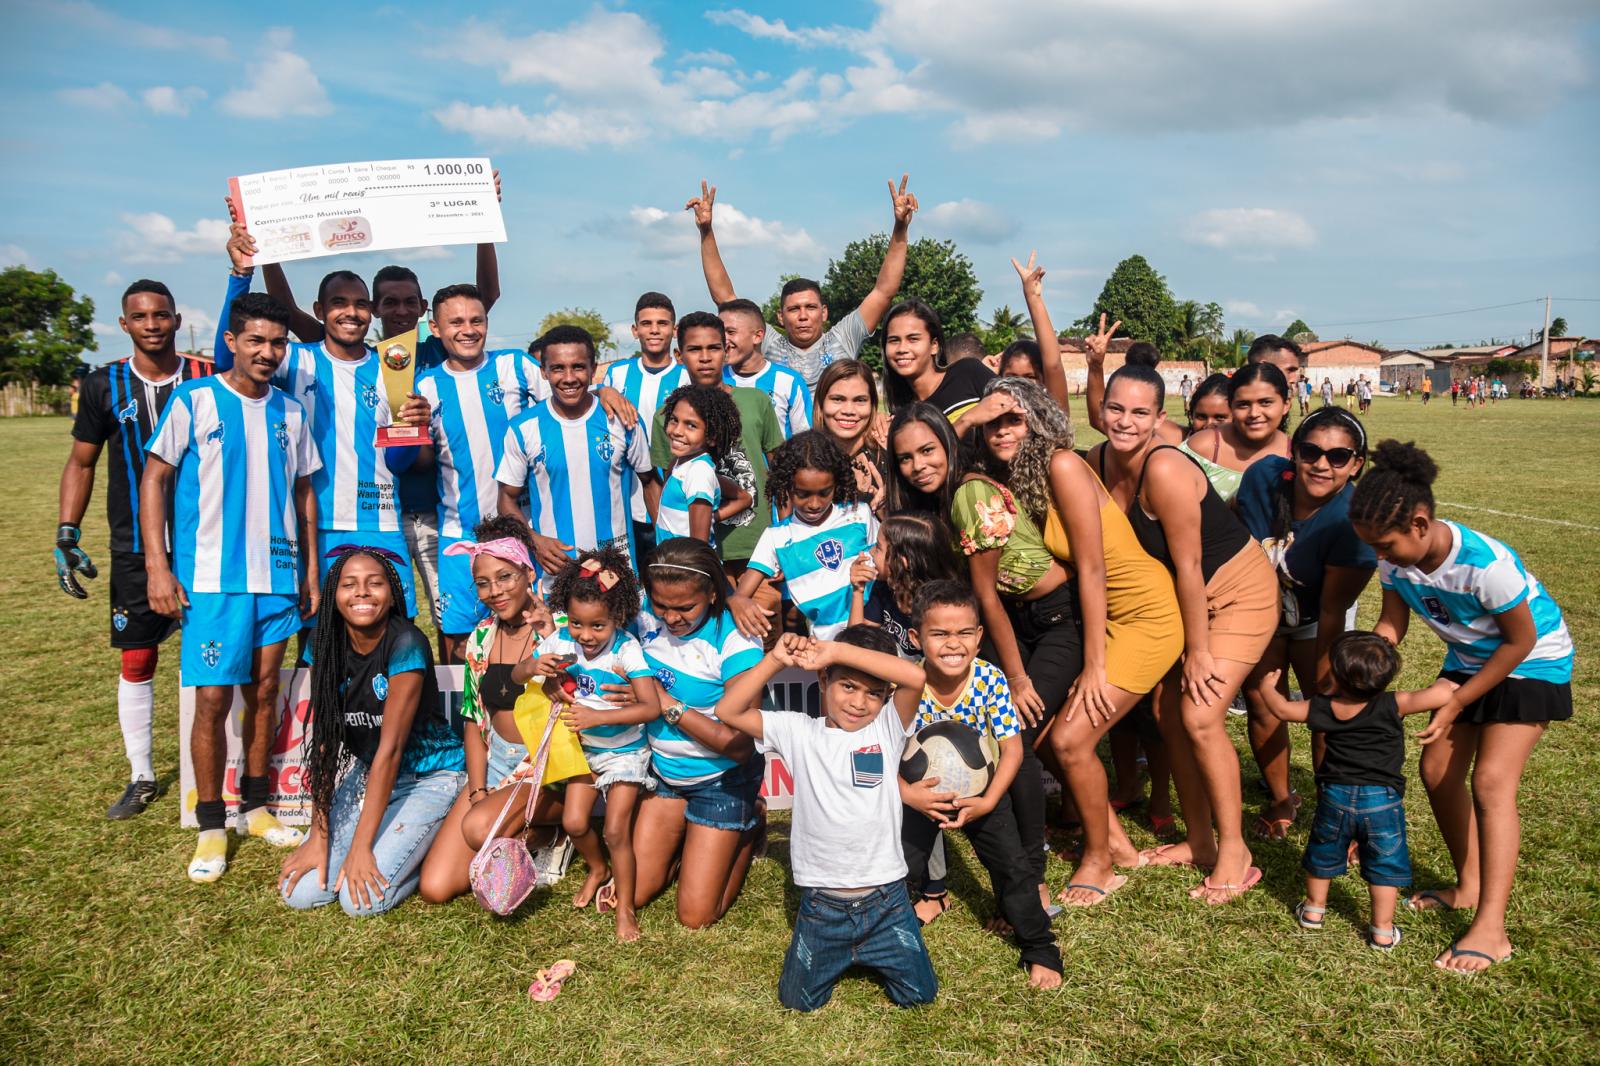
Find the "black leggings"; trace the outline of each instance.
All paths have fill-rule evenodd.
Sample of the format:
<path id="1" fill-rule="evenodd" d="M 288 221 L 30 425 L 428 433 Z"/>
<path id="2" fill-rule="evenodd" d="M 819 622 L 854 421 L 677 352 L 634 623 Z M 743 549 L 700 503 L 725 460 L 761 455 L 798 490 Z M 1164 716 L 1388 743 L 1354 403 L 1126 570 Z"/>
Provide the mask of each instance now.
<path id="1" fill-rule="evenodd" d="M 1037 883 L 1043 883 L 1045 871 L 1045 801 L 1042 764 L 1035 751 L 1035 741 L 1062 708 L 1083 666 L 1083 647 L 1080 626 L 1080 609 L 1075 582 L 1068 581 L 1052 592 L 1035 601 L 1004 600 L 1027 675 L 1044 704 L 1045 711 L 1038 725 L 1022 729 L 1023 760 L 1009 793 L 1028 866 Z"/>

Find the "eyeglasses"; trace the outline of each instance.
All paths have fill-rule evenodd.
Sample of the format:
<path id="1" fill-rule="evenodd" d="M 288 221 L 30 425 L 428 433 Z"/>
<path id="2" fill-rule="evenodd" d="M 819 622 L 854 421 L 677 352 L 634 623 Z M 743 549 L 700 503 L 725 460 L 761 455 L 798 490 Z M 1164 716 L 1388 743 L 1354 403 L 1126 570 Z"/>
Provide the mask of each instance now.
<path id="1" fill-rule="evenodd" d="M 1303 441 L 1296 446 L 1296 453 L 1299 460 L 1312 466 L 1325 456 L 1330 466 L 1337 469 L 1347 466 L 1357 457 L 1356 450 L 1346 447 L 1324 449 L 1312 443 Z"/>

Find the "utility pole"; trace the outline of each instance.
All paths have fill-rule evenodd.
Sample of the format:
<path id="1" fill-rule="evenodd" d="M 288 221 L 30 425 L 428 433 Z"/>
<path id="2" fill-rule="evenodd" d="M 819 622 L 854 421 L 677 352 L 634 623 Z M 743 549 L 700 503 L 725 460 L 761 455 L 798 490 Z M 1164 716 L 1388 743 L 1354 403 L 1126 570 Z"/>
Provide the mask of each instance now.
<path id="1" fill-rule="evenodd" d="M 1541 333 L 1541 364 L 1539 384 L 1541 388 L 1545 386 L 1548 370 L 1550 312 L 1551 299 L 1548 295 L 1545 299 L 1544 327 Z"/>
<path id="2" fill-rule="evenodd" d="M 198 355 L 199 354 L 195 346 L 195 328 L 192 323 L 189 328 L 191 343 L 189 354 L 194 355 Z"/>

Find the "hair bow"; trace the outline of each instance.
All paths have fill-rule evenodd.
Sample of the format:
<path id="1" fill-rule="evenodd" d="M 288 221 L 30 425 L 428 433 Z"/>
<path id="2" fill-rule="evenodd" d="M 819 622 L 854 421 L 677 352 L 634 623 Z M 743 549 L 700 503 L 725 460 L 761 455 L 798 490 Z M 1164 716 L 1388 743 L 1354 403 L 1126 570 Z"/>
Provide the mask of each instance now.
<path id="1" fill-rule="evenodd" d="M 579 568 L 582 576 L 595 579 L 603 591 L 608 591 L 618 583 L 620 578 L 613 570 L 603 567 L 602 563 L 596 558 L 591 557 L 583 561 Z"/>

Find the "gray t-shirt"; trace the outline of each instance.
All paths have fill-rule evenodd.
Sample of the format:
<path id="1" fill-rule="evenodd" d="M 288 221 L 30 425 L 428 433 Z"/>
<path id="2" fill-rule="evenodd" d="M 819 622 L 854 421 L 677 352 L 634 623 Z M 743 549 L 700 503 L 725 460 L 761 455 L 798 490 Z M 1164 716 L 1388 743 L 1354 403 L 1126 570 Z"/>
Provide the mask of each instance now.
<path id="1" fill-rule="evenodd" d="M 869 333 L 859 313 L 856 309 L 830 328 L 809 348 L 799 350 L 786 336 L 775 329 L 769 329 L 763 339 L 762 350 L 766 358 L 801 375 L 808 387 L 814 387 L 826 367 L 837 360 L 857 357 L 859 350 Z"/>

